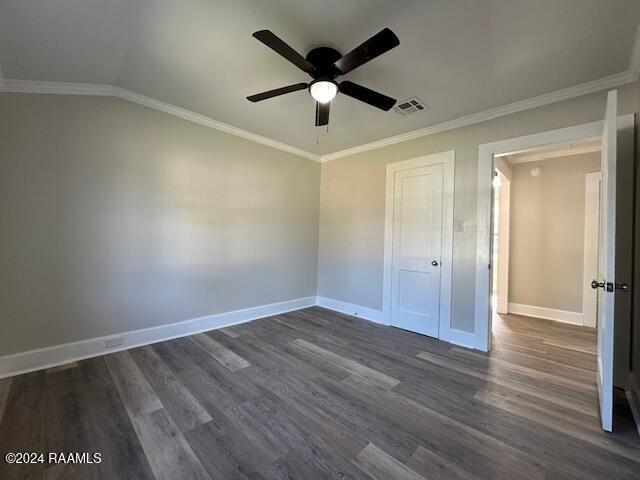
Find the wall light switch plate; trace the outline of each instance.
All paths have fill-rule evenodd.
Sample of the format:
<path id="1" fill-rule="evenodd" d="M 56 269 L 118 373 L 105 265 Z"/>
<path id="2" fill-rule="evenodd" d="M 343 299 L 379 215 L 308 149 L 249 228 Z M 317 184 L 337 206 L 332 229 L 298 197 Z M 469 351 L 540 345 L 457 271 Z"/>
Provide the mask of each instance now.
<path id="1" fill-rule="evenodd" d="M 454 226 L 455 232 L 464 232 L 465 227 L 464 220 L 458 219 L 456 219 L 454 223 Z"/>

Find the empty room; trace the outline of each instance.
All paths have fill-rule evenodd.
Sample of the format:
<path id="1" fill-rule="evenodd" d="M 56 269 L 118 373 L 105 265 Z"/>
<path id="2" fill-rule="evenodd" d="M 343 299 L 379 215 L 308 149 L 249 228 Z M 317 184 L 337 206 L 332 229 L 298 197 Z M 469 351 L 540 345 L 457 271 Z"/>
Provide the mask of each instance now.
<path id="1" fill-rule="evenodd" d="M 640 479 L 640 0 L 240 0 L 3 0 L 0 9 L 0 479 L 294 480 Z"/>

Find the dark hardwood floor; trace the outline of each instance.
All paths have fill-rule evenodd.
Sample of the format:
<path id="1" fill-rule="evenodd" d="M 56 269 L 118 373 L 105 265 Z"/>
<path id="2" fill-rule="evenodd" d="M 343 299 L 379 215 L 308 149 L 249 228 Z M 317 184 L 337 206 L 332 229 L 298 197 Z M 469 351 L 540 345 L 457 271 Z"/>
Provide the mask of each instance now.
<path id="1" fill-rule="evenodd" d="M 43 463 L 15 465 L 0 462 L 0 479 L 28 478 L 63 479 L 344 479 L 640 479 L 640 442 L 624 403 L 617 404 L 616 433 L 608 434 L 599 429 L 595 375 L 595 331 L 546 321 L 510 316 L 496 319 L 492 354 L 488 355 L 315 307 L 233 327 L 138 348 L 0 381 L 0 451 L 5 452 L 100 452 L 102 463 L 80 465 Z"/>

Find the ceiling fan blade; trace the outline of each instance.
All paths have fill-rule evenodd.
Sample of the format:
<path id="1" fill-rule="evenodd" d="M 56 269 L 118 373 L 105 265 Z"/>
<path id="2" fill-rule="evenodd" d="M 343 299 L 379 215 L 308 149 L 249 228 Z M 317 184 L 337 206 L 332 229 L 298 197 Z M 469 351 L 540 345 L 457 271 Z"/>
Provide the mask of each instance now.
<path id="1" fill-rule="evenodd" d="M 285 94 L 301 90 L 308 88 L 308 83 L 296 83 L 298 84 L 291 85 L 268 91 L 246 97 L 250 102 L 256 102 L 264 100 Z"/>
<path id="2" fill-rule="evenodd" d="M 321 126 L 328 125 L 329 121 L 330 102 L 322 103 L 316 101 L 316 115 L 315 126 Z"/>
<path id="3" fill-rule="evenodd" d="M 310 74 L 314 68 L 313 64 L 312 64 L 296 51 L 281 39 L 268 30 L 261 30 L 253 33 L 253 36 L 267 46 L 279 54 L 302 70 Z"/>
<path id="4" fill-rule="evenodd" d="M 344 81 L 339 84 L 339 92 L 356 99 L 378 108 L 382 110 L 387 111 L 395 105 L 396 100 L 385 95 L 349 81 Z"/>
<path id="5" fill-rule="evenodd" d="M 381 31 L 351 51 L 335 62 L 335 66 L 343 75 L 347 73 L 390 50 L 399 45 L 399 39 L 388 27 Z"/>

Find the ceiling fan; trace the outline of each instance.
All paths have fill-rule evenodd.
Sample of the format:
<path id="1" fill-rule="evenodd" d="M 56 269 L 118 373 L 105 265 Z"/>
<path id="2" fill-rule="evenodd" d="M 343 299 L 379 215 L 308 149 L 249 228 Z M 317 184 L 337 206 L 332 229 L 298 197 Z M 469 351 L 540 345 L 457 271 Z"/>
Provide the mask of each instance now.
<path id="1" fill-rule="evenodd" d="M 256 102 L 293 92 L 308 89 L 311 95 L 316 101 L 315 126 L 321 126 L 328 125 L 329 117 L 330 103 L 339 92 L 378 108 L 387 111 L 393 107 L 397 100 L 367 88 L 349 81 L 336 82 L 336 77 L 346 74 L 399 45 L 399 39 L 390 29 L 385 28 L 362 44 L 343 56 L 335 49 L 328 47 L 319 47 L 313 49 L 304 57 L 269 30 L 261 30 L 254 33 L 254 37 L 311 76 L 313 80 L 309 83 L 298 83 L 268 91 L 247 97 L 249 101 Z"/>

